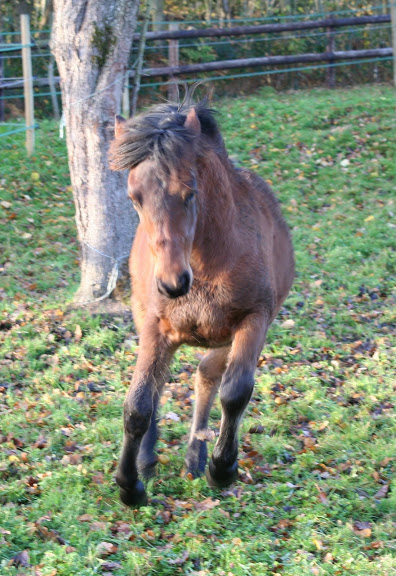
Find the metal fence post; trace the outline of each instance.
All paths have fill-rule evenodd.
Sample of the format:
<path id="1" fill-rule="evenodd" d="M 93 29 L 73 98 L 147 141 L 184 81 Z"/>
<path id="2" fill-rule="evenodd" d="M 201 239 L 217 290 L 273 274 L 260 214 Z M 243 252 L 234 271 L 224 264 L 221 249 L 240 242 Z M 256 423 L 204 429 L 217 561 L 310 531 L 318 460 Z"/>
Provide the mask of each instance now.
<path id="1" fill-rule="evenodd" d="M 35 136 L 34 129 L 34 107 L 33 84 L 32 71 L 30 27 L 28 14 L 22 14 L 20 18 L 21 24 L 22 59 L 23 63 L 24 89 L 25 118 L 26 126 L 26 147 L 28 155 L 32 154 L 34 150 Z"/>

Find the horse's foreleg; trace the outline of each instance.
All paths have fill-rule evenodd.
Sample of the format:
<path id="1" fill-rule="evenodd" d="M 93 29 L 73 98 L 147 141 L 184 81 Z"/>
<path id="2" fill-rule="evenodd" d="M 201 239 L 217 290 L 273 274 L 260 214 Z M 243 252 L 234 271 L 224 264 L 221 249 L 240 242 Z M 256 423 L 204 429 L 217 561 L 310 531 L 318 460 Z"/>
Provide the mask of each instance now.
<path id="1" fill-rule="evenodd" d="M 159 397 L 168 373 L 168 367 L 174 351 L 157 331 L 155 322 L 151 326 L 147 323 L 144 328 L 140 339 L 138 358 L 133 378 L 124 403 L 124 439 L 116 480 L 120 488 L 120 498 L 126 505 L 135 506 L 143 504 L 146 500 L 145 488 L 138 477 L 137 461 L 139 460 L 139 469 L 144 472 L 153 467 L 155 457 L 153 453 L 156 435 L 155 411 L 157 406 Z M 142 454 L 140 455 L 141 441 L 146 434 Z"/>
<path id="2" fill-rule="evenodd" d="M 155 446 L 158 434 L 157 431 L 158 420 L 157 413 L 159 401 L 166 380 L 165 375 L 159 380 L 157 380 L 157 384 L 153 399 L 153 408 L 149 427 L 142 440 L 137 458 L 137 466 L 139 474 L 148 479 L 154 476 L 156 472 L 157 458 L 155 451 Z"/>
<path id="3" fill-rule="evenodd" d="M 259 356 L 263 346 L 269 322 L 264 316 L 252 315 L 245 319 L 235 334 L 226 371 L 223 376 L 220 387 L 220 399 L 222 407 L 222 417 L 219 437 L 212 454 L 207 473 L 208 484 L 218 487 L 224 487 L 229 485 L 237 478 L 238 472 L 237 456 L 238 452 L 238 429 L 245 409 L 252 395 L 254 384 L 254 374 Z"/>
<path id="4" fill-rule="evenodd" d="M 192 422 L 189 442 L 185 461 L 187 469 L 187 473 L 191 473 L 194 478 L 204 473 L 207 459 L 207 429 L 210 410 L 215 396 L 219 387 L 222 375 L 225 369 L 230 347 L 213 350 L 206 354 L 199 364 L 196 375 L 195 386 L 195 397 L 193 421 Z"/>

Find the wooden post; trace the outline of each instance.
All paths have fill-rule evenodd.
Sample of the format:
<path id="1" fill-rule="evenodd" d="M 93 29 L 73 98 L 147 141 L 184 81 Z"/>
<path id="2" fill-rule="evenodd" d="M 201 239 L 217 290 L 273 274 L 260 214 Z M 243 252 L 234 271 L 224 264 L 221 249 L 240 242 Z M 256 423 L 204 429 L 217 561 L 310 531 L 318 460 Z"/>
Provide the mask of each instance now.
<path id="1" fill-rule="evenodd" d="M 49 61 L 48 68 L 48 82 L 51 95 L 52 106 L 53 110 L 54 117 L 57 122 L 60 118 L 59 106 L 57 97 L 56 92 L 56 85 L 54 77 L 54 69 L 55 59 L 51 54 Z"/>
<path id="2" fill-rule="evenodd" d="M 128 70 L 125 75 L 125 82 L 122 95 L 122 112 L 124 116 L 124 117 L 129 118 L 130 116 L 130 105 L 129 84 L 129 70 Z"/>
<path id="3" fill-rule="evenodd" d="M 391 0 L 390 7 L 391 16 L 392 36 L 393 58 L 393 80 L 395 88 L 396 88 L 396 0 Z"/>
<path id="4" fill-rule="evenodd" d="M 168 53 L 168 62 L 170 67 L 179 67 L 179 40 L 169 40 Z M 173 83 L 171 78 L 168 88 L 168 100 L 172 102 L 176 102 L 178 98 L 178 87 L 174 81 Z M 179 29 L 179 24 L 176 22 L 171 22 L 169 25 L 169 30 L 174 31 Z"/>
<path id="5" fill-rule="evenodd" d="M 331 65 L 334 61 L 330 60 L 330 65 L 327 69 L 327 84 L 329 88 L 334 88 L 336 80 L 336 73 L 335 68 Z M 326 49 L 328 53 L 334 53 L 335 49 L 335 36 L 334 32 L 332 28 L 327 28 L 327 49 Z"/>
<path id="6" fill-rule="evenodd" d="M 151 8 L 151 4 L 152 0 L 146 0 L 146 9 L 143 24 L 142 31 L 140 36 L 137 61 L 135 73 L 133 83 L 133 89 L 131 105 L 131 116 L 135 116 L 137 108 L 137 103 L 138 95 L 140 88 L 141 75 L 143 66 L 145 46 L 146 42 L 147 29 L 148 27 Z"/>
<path id="7" fill-rule="evenodd" d="M 21 22 L 21 41 L 23 46 L 22 51 L 23 71 L 24 83 L 25 120 L 27 129 L 26 134 L 26 146 L 28 155 L 32 154 L 34 150 L 34 143 L 35 139 L 34 128 L 34 107 L 33 84 L 32 71 L 31 50 L 30 46 L 31 42 L 29 19 L 29 14 L 22 14 L 20 18 Z"/>

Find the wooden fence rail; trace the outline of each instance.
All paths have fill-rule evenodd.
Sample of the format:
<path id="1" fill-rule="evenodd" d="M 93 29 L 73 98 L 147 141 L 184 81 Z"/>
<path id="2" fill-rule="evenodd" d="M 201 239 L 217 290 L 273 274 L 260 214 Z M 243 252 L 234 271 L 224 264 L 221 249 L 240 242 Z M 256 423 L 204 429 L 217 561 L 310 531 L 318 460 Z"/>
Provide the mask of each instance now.
<path id="1" fill-rule="evenodd" d="M 334 28 L 379 23 L 389 23 L 391 19 L 390 15 L 381 15 L 377 16 L 371 16 L 340 18 L 329 18 L 317 20 L 298 22 L 292 22 L 280 24 L 270 24 L 251 26 L 242 26 L 227 28 L 212 28 L 188 30 L 172 30 L 157 32 L 150 32 L 146 34 L 146 41 L 163 40 L 170 40 L 193 38 L 232 36 L 250 35 L 276 33 L 305 30 L 320 28 Z M 136 41 L 140 39 L 140 34 L 133 34 L 133 40 Z"/>
<path id="2" fill-rule="evenodd" d="M 392 47 L 386 48 L 362 50 L 345 51 L 278 56 L 273 56 L 254 58 L 228 60 L 196 64 L 183 65 L 176 67 L 163 67 L 147 68 L 142 70 L 142 75 L 149 77 L 156 76 L 174 76 L 183 74 L 242 68 L 273 66 L 288 64 L 309 63 L 325 61 L 330 62 L 344 60 L 353 60 L 367 58 L 371 58 L 392 56 L 393 52 Z M 129 75 L 133 77 L 134 73 L 132 70 Z"/>

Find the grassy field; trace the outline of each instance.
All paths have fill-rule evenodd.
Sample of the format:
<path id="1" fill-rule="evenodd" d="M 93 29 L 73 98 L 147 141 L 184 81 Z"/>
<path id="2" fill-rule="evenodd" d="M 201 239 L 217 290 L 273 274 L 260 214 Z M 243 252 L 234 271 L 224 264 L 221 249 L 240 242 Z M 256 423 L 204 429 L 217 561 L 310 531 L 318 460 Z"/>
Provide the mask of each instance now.
<path id="1" fill-rule="evenodd" d="M 294 238 L 298 273 L 293 290 L 270 331 L 257 373 L 255 392 L 241 427 L 239 482 L 223 493 L 209 488 L 204 479 L 186 480 L 182 473 L 193 394 L 194 372 L 202 350 L 183 348 L 177 356 L 161 408 L 158 476 L 149 482 L 150 505 L 134 511 L 121 506 L 113 478 L 122 438 L 122 403 L 137 355 L 137 342 L 130 317 L 91 317 L 84 311 L 66 312 L 79 281 L 78 250 L 64 140 L 59 140 L 57 126 L 44 121 L 37 135 L 37 152 L 31 160 L 25 158 L 22 136 L 0 140 L 1 295 L 0 470 L 0 576 L 23 574 L 39 576 L 146 575 L 301 576 L 320 575 L 389 576 L 394 573 L 396 491 L 391 476 L 395 461 L 394 392 L 395 344 L 392 340 L 394 269 L 396 158 L 394 91 L 389 87 L 363 87 L 345 91 L 318 91 L 280 94 L 265 90 L 249 99 L 217 102 L 229 154 L 270 181 L 280 198 Z M 220 412 L 218 402 L 213 409 L 211 428 L 218 431 Z"/>

